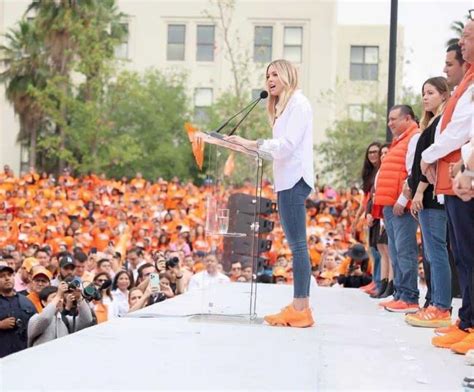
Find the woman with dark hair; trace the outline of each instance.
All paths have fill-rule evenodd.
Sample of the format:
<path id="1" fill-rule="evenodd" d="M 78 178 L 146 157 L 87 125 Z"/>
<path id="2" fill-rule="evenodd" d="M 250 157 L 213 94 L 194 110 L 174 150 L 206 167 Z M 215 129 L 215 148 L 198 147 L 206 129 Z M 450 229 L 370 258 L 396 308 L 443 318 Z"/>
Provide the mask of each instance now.
<path id="1" fill-rule="evenodd" d="M 114 278 L 112 285 L 112 296 L 114 301 L 117 301 L 118 311 L 118 316 L 120 317 L 128 313 L 129 309 L 129 291 L 134 285 L 133 277 L 128 271 L 122 270 L 117 273 Z"/>
<path id="2" fill-rule="evenodd" d="M 374 293 L 377 295 L 371 295 L 372 297 L 381 298 L 386 298 L 394 293 L 393 281 L 393 270 L 388 249 L 388 238 L 382 217 L 382 211 L 381 206 L 372 205 L 371 214 L 367 214 L 368 221 L 375 219 L 379 219 L 380 225 L 376 243 L 377 249 L 381 256 L 380 277 L 382 282 L 385 278 L 387 281 L 385 292 Z M 380 161 L 382 161 L 389 150 L 390 144 L 386 143 L 381 146 L 380 153 Z"/>
<path id="3" fill-rule="evenodd" d="M 356 236 L 356 228 L 361 217 L 371 213 L 372 205 L 373 189 L 377 172 L 380 166 L 380 157 L 381 143 L 377 142 L 371 142 L 366 150 L 361 176 L 362 180 L 362 189 L 364 193 L 364 198 L 358 210 L 352 226 L 353 236 Z M 369 231 L 368 241 L 374 264 L 374 278 L 371 283 L 362 288 L 371 295 L 377 296 L 385 291 L 387 283 L 387 279 L 381 279 L 380 274 L 380 255 L 377 249 L 377 241 L 380 230 L 380 219 L 376 219 L 372 220 L 368 219 Z"/>
<path id="4" fill-rule="evenodd" d="M 92 307 L 95 313 L 98 324 L 109 320 L 115 317 L 118 317 L 119 310 L 116 302 L 113 301 L 111 290 L 111 283 L 110 276 L 105 272 L 100 272 L 94 276 L 93 283 L 100 292 L 102 297 L 100 300 L 96 300 L 92 301 Z"/>

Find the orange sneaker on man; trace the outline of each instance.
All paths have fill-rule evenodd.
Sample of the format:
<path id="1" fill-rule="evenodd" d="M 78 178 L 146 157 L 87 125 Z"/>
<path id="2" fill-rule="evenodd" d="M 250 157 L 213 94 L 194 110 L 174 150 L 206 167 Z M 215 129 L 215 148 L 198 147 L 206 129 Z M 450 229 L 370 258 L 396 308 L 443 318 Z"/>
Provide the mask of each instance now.
<path id="1" fill-rule="evenodd" d="M 434 306 L 429 306 L 428 308 L 419 310 L 419 311 L 413 314 L 406 314 L 405 321 L 410 325 L 420 327 L 433 328 L 446 327 L 451 324 L 451 316 L 449 310 L 443 310 L 438 308 Z"/>
<path id="2" fill-rule="evenodd" d="M 264 321 L 273 326 L 285 326 L 298 327 L 303 328 L 312 326 L 314 322 L 312 315 L 311 309 L 308 308 L 301 311 L 296 310 L 293 305 L 289 305 L 281 310 L 279 313 L 272 315 L 268 315 L 264 317 Z"/>
<path id="3" fill-rule="evenodd" d="M 458 329 L 460 321 L 460 319 L 457 319 L 455 323 L 451 325 L 446 327 L 436 328 L 434 331 L 435 334 L 439 336 L 442 336 L 449 333 L 454 331 Z"/>
<path id="4" fill-rule="evenodd" d="M 474 349 L 474 329 L 469 329 L 469 332 L 465 338 L 461 341 L 452 345 L 450 347 L 452 351 L 458 354 L 466 354 L 469 350 Z"/>
<path id="5" fill-rule="evenodd" d="M 419 311 L 419 305 L 416 303 L 408 303 L 404 301 L 400 300 L 386 306 L 385 307 L 386 310 L 391 312 L 402 313 L 415 313 Z"/>
<path id="6" fill-rule="evenodd" d="M 437 347 L 442 348 L 451 348 L 451 346 L 462 341 L 469 333 L 457 328 L 457 329 L 453 331 L 442 336 L 437 336 L 432 338 L 432 344 Z"/>
<path id="7" fill-rule="evenodd" d="M 391 299 L 387 299 L 389 300 L 385 300 L 378 303 L 378 306 L 384 307 L 385 309 L 385 307 L 394 303 L 398 301 L 399 300 Z"/>

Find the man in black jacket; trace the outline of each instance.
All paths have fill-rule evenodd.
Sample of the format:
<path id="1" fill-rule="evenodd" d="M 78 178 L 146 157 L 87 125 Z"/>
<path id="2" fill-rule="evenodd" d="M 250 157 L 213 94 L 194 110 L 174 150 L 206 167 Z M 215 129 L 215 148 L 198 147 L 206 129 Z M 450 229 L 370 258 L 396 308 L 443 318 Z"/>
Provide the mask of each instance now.
<path id="1" fill-rule="evenodd" d="M 0 261 L 0 358 L 19 351 L 27 347 L 27 328 L 29 319 L 37 312 L 32 302 L 24 296 L 19 294 L 14 291 L 14 270 L 3 261 Z"/>

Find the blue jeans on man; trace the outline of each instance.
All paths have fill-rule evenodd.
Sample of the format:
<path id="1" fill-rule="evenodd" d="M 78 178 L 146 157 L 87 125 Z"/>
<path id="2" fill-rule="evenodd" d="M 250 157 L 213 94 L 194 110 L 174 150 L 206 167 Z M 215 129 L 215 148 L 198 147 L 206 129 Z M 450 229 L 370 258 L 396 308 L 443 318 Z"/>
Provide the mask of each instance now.
<path id="1" fill-rule="evenodd" d="M 388 237 L 389 254 L 391 259 L 394 273 L 394 299 L 403 301 L 410 304 L 418 304 L 419 297 L 418 282 L 418 248 L 416 235 L 418 224 L 416 220 L 407 212 L 400 216 L 394 215 L 392 206 L 385 206 L 383 210 L 385 226 Z"/>
<path id="2" fill-rule="evenodd" d="M 451 247 L 458 272 L 459 278 L 459 282 L 462 298 L 462 305 L 459 311 L 460 322 L 459 327 L 464 330 L 474 327 L 474 313 L 472 307 L 474 303 L 474 241 L 473 237 L 474 219 L 474 199 L 464 203 L 459 197 L 445 195 L 445 205 L 448 221 L 448 229 Z"/>

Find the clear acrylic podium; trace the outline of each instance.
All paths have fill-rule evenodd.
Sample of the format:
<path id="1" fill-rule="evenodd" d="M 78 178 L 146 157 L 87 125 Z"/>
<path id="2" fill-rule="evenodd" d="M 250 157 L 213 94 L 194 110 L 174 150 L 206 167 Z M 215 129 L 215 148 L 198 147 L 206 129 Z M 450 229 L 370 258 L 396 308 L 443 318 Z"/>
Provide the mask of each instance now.
<path id="1" fill-rule="evenodd" d="M 195 135 L 209 146 L 206 152 L 207 172 L 206 220 L 205 228 L 207 237 L 211 244 L 212 248 L 223 267 L 223 273 L 227 274 L 230 270 L 232 261 L 241 261 L 242 267 L 251 265 L 252 271 L 250 282 L 235 282 L 211 285 L 202 291 L 202 315 L 216 316 L 234 321 L 238 318 L 244 321 L 251 321 L 257 318 L 256 306 L 257 302 L 257 276 L 259 253 L 257 246 L 259 235 L 259 216 L 264 162 L 272 159 L 270 155 L 261 151 L 250 150 L 238 144 L 226 141 L 218 134 L 199 132 Z M 246 222 L 242 225 L 242 212 Z M 244 199 L 246 204 L 242 207 L 241 199 Z M 241 214 L 237 220 L 238 209 Z M 226 210 L 228 218 L 226 222 Z"/>

